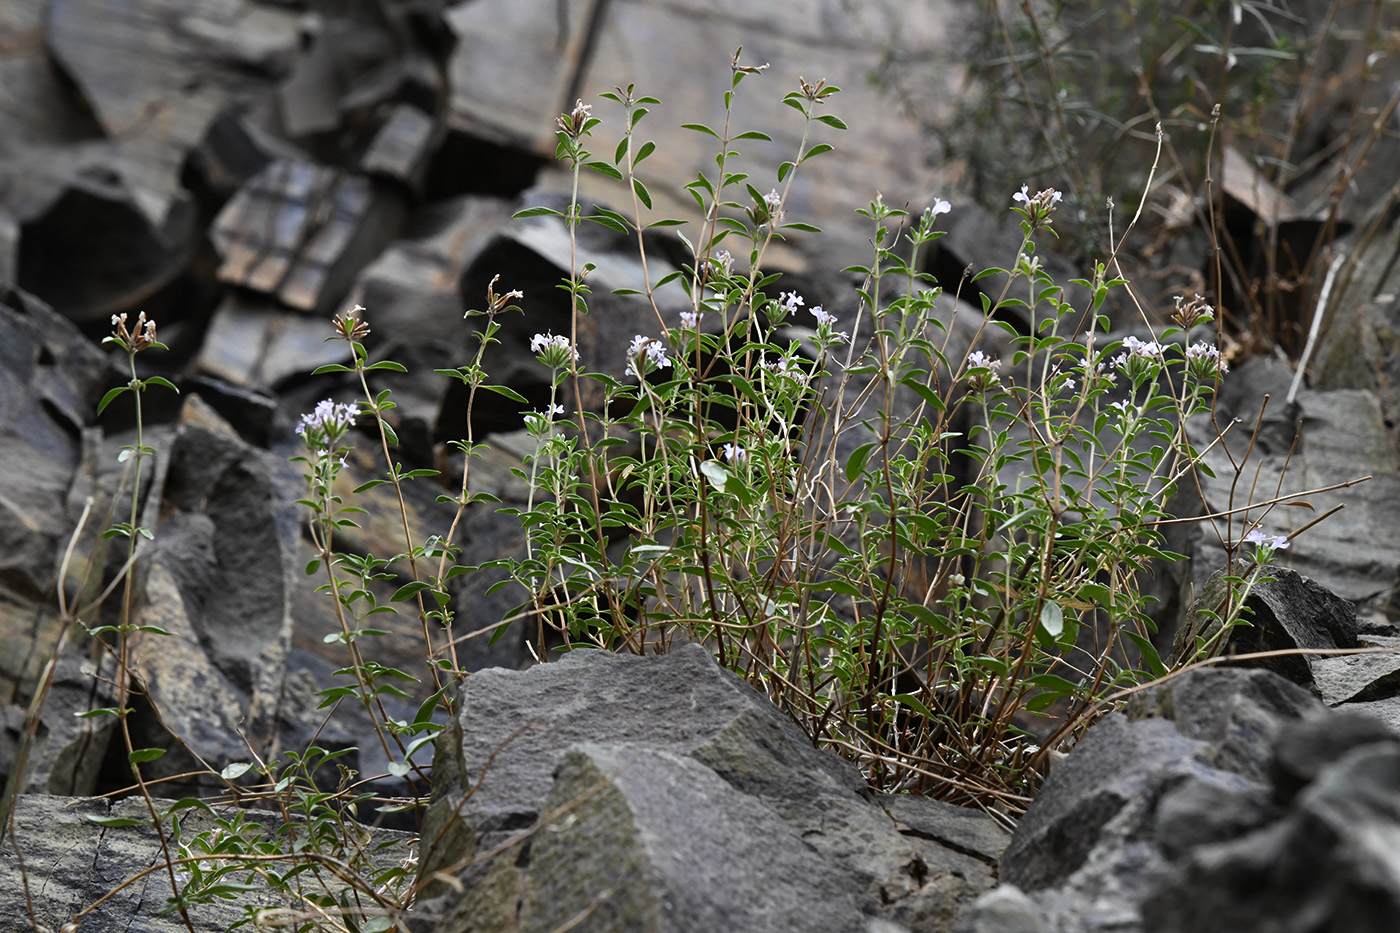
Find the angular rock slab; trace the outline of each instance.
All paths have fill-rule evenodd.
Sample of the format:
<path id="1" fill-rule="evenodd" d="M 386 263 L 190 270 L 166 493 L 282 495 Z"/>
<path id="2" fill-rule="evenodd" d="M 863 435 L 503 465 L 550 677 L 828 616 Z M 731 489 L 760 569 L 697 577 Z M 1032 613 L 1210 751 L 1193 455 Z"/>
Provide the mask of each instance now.
<path id="1" fill-rule="evenodd" d="M 218 272 L 219 281 L 278 298 L 285 305 L 303 311 L 324 310 L 346 292 L 357 269 L 378 253 L 397 227 L 402 204 L 378 192 L 367 178 L 305 161 L 281 159 L 273 162 L 248 181 L 218 215 L 210 234 L 223 260 Z"/>
<path id="2" fill-rule="evenodd" d="M 887 55 L 918 61 L 947 59 L 937 78 L 952 101 L 960 78 L 958 35 L 964 17 L 959 5 L 942 1 L 852 4 L 835 1 L 712 3 L 624 0 L 539 6 L 504 0 L 480 0 L 455 6 L 446 17 L 459 39 L 449 67 L 449 127 L 552 158 L 556 144 L 554 119 L 581 98 L 608 119 L 593 149 L 610 154 L 623 119 L 621 108 L 596 98 L 598 93 L 635 83 L 637 93 L 662 100 L 638 131 L 658 144 L 655 153 L 638 167 L 661 215 L 695 208 L 681 189 L 701 171 L 713 174 L 717 140 L 680 128 L 682 123 L 699 122 L 718 129 L 724 122 L 722 94 L 730 87 L 729 63 L 737 47 L 744 47 L 742 65 L 772 65 L 765 74 L 750 77 L 738 91 L 734 132 L 758 130 L 774 138 L 737 144 L 754 185 L 765 191 L 776 183 L 777 165 L 796 156 L 804 120 L 781 103 L 784 94 L 797 89 L 799 75 L 844 89 L 826 109 L 848 123 L 849 133 L 814 125 L 810 144 L 828 142 L 837 148 L 799 170 L 789 200 L 790 217 L 851 233 L 851 212 L 882 191 L 888 204 L 927 203 L 941 173 L 927 162 L 921 130 L 867 78 Z M 587 195 L 619 205 L 631 203 L 625 186 L 600 185 L 585 176 Z M 862 246 L 867 230 L 845 241 Z"/>
<path id="3" fill-rule="evenodd" d="M 1400 922 L 1400 805 L 1400 736 L 1359 712 L 1328 710 L 1299 687 L 1266 670 L 1197 669 L 1130 698 L 1125 711 L 1102 719 L 1052 773 L 1019 825 L 1001 861 L 1002 879 L 1026 895 L 1006 890 L 1004 926 L 992 923 L 999 910 L 994 898 L 983 898 L 969 914 L 963 930 L 1191 933 L 1244 930 L 1303 931 L 1329 930 L 1390 931 Z"/>
<path id="4" fill-rule="evenodd" d="M 991 858 L 938 844 L 939 833 L 912 829 L 940 819 L 936 809 L 901 814 L 899 825 L 869 794 L 853 765 L 817 748 L 776 707 L 714 661 L 702 646 L 687 645 L 659 658 L 639 658 L 583 649 L 525 672 L 485 670 L 464 681 L 456 713 L 439 739 L 434 765 L 434 802 L 424 822 L 420 877 L 431 882 L 415 911 L 422 929 L 445 931 L 510 929 L 522 904 L 521 928 L 548 930 L 576 917 L 582 929 L 731 930 L 948 930 L 961 908 L 992 883 Z M 455 896 L 434 875 L 441 871 L 463 879 L 463 893 Z M 947 830 L 950 837 L 969 831 L 963 826 Z"/>

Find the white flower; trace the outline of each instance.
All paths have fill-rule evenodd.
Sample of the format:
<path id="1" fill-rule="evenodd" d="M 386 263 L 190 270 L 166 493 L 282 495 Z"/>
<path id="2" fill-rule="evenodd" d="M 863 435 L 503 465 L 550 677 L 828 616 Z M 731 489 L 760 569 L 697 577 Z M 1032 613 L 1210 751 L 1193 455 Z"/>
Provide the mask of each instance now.
<path id="1" fill-rule="evenodd" d="M 824 311 L 822 306 L 819 305 L 812 308 L 809 312 L 816 320 L 819 325 L 834 325 L 837 320 L 835 316 Z"/>
<path id="2" fill-rule="evenodd" d="M 578 363 L 578 355 L 567 336 L 549 333 L 543 334 L 536 333 L 533 337 L 530 344 L 531 351 L 539 356 L 544 363 L 554 368 L 560 367 L 568 363 Z"/>
<path id="3" fill-rule="evenodd" d="M 1256 528 L 1246 534 L 1244 541 L 1262 548 L 1268 548 L 1274 550 L 1280 550 L 1287 549 L 1291 543 L 1286 535 L 1269 536 Z"/>
<path id="4" fill-rule="evenodd" d="M 334 439 L 345 433 L 354 423 L 359 413 L 356 404 L 339 404 L 330 399 L 325 399 L 317 404 L 313 412 L 302 416 L 296 432 L 308 443 L 320 433 L 324 432 L 328 438 Z"/>
<path id="5" fill-rule="evenodd" d="M 682 311 L 679 315 L 682 329 L 693 330 L 698 328 L 700 322 L 704 316 L 703 312 L 699 313 L 692 311 Z"/>
<path id="6" fill-rule="evenodd" d="M 930 218 L 938 216 L 940 214 L 949 213 L 951 209 L 950 203 L 946 200 L 935 198 L 932 206 L 928 210 Z"/>
<path id="7" fill-rule="evenodd" d="M 984 368 L 994 370 L 998 370 L 1001 365 L 1001 361 L 997 359 L 990 359 L 982 350 L 976 350 L 968 354 L 967 361 L 970 368 Z"/>
<path id="8" fill-rule="evenodd" d="M 720 250 L 713 257 L 719 264 L 724 274 L 729 275 L 733 273 L 734 258 L 728 250 Z"/>
<path id="9" fill-rule="evenodd" d="M 1028 184 L 1023 184 L 1019 192 L 1013 194 L 1013 201 L 1026 203 L 1029 204 L 1031 199 L 1028 192 Z"/>
<path id="10" fill-rule="evenodd" d="M 747 461 L 748 456 L 747 450 L 743 446 L 733 443 L 726 442 L 723 446 L 723 454 L 726 460 L 731 463 Z"/>
<path id="11" fill-rule="evenodd" d="M 645 371 L 648 365 L 658 368 L 667 368 L 672 365 L 667 355 L 667 347 L 659 341 L 645 335 L 635 335 L 630 344 L 628 354 Z"/>

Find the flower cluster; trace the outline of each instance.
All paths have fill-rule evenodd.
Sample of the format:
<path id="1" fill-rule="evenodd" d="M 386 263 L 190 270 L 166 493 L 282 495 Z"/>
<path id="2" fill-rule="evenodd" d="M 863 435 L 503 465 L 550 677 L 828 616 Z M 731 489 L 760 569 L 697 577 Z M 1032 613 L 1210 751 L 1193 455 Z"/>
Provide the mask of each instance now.
<path id="1" fill-rule="evenodd" d="M 135 328 L 128 330 L 126 313 L 112 314 L 111 321 L 113 328 L 112 335 L 104 340 L 114 342 L 130 352 L 135 353 L 157 344 L 155 321 L 147 319 L 144 312 L 139 312 Z"/>
<path id="2" fill-rule="evenodd" d="M 1123 351 L 1110 361 L 1113 367 L 1124 372 L 1134 384 L 1155 372 L 1155 367 L 1162 362 L 1163 348 L 1161 344 L 1154 341 L 1144 341 L 1130 334 L 1122 343 Z"/>
<path id="3" fill-rule="evenodd" d="M 793 313 L 805 304 L 805 300 L 795 292 L 780 293 L 779 307 L 781 308 L 783 318 Z"/>
<path id="4" fill-rule="evenodd" d="M 990 391 L 1001 382 L 998 372 L 1002 364 L 1000 359 L 989 358 L 982 350 L 975 350 L 967 355 L 968 376 L 970 389 L 976 394 L 984 394 Z"/>
<path id="5" fill-rule="evenodd" d="M 631 341 L 628 352 L 628 357 L 632 361 L 640 376 L 658 369 L 669 368 L 671 365 L 666 346 L 658 340 L 644 335 L 635 335 Z"/>
<path id="6" fill-rule="evenodd" d="M 358 407 L 352 403 L 336 403 L 329 398 L 318 403 L 313 411 L 302 416 L 296 432 L 309 448 L 329 447 L 335 444 L 354 424 L 358 415 Z"/>
<path id="7" fill-rule="evenodd" d="M 734 260 L 732 255 L 729 250 L 719 250 L 713 257 L 714 261 L 717 262 L 723 274 L 727 276 L 732 275 L 734 266 Z"/>
<path id="8" fill-rule="evenodd" d="M 1287 549 L 1291 543 L 1286 535 L 1268 535 L 1256 528 L 1245 534 L 1244 541 L 1270 553 L 1276 550 Z"/>
<path id="9" fill-rule="evenodd" d="M 357 304 L 352 308 L 334 316 L 333 323 L 337 336 L 348 341 L 361 342 L 372 332 L 363 316 L 366 309 L 362 306 Z"/>
<path id="10" fill-rule="evenodd" d="M 697 330 L 704 316 L 704 312 L 686 311 L 681 311 L 679 315 L 681 327 L 687 330 Z"/>
<path id="11" fill-rule="evenodd" d="M 759 366 L 763 369 L 778 376 L 790 378 L 801 384 L 805 384 L 809 377 L 808 373 L 793 357 L 785 356 L 776 360 L 760 359 Z"/>
<path id="12" fill-rule="evenodd" d="M 756 226 L 774 226 L 781 223 L 785 216 L 785 212 L 782 208 L 782 198 L 776 189 L 772 189 L 769 194 L 763 196 L 760 202 L 755 205 L 750 211 L 751 218 Z"/>
<path id="13" fill-rule="evenodd" d="M 1216 346 L 1202 342 L 1196 342 L 1186 349 L 1185 355 L 1187 363 L 1187 372 L 1199 379 L 1213 379 L 1223 375 L 1229 370 L 1219 350 Z"/>
<path id="14" fill-rule="evenodd" d="M 543 364 L 554 370 L 563 369 L 578 362 L 578 354 L 568 337 L 549 333 L 542 334 L 536 333 L 530 342 L 530 349 Z"/>
<path id="15" fill-rule="evenodd" d="M 587 128 L 591 113 L 591 106 L 578 99 L 575 106 L 569 114 L 561 114 L 556 121 L 556 128 L 571 139 L 577 141 L 583 134 Z"/>
<path id="16" fill-rule="evenodd" d="M 1211 321 L 1214 317 L 1214 309 L 1197 293 L 1191 300 L 1187 301 L 1181 296 L 1174 296 L 1175 310 L 1172 315 L 1173 321 L 1188 332 L 1197 324 Z"/>
<path id="17" fill-rule="evenodd" d="M 813 306 L 809 313 L 816 319 L 817 324 L 818 342 L 821 346 L 825 347 L 833 343 L 844 343 L 849 342 L 849 336 L 847 332 L 838 332 L 834 330 L 838 319 L 833 315 L 824 311 L 822 306 Z"/>
<path id="18" fill-rule="evenodd" d="M 1051 225 L 1051 216 L 1062 199 L 1061 193 L 1053 188 L 1048 188 L 1030 195 L 1028 185 L 1023 184 L 1019 192 L 1013 193 L 1013 201 L 1024 206 L 1012 208 L 1022 214 L 1033 230 Z"/>

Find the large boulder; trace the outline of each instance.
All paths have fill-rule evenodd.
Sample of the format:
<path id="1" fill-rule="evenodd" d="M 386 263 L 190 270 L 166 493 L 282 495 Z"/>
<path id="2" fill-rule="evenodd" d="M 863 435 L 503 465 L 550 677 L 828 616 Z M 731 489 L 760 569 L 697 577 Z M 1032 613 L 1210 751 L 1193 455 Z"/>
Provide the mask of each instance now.
<path id="1" fill-rule="evenodd" d="M 1394 840 L 1400 839 L 1400 736 L 1376 718 L 1352 710 L 1330 711 L 1306 691 L 1267 670 L 1200 668 L 1132 697 L 1124 710 L 1099 722 L 1050 777 L 1018 826 L 1001 862 L 1002 888 L 981 898 L 962 920 L 961 930 L 983 933 L 1092 933 L 1096 931 L 1178 933 L 1249 929 L 1388 931 L 1400 924 L 1400 865 Z"/>
<path id="2" fill-rule="evenodd" d="M 994 882 L 992 862 L 1005 838 L 987 816 L 912 797 L 881 805 L 852 765 L 815 747 L 789 718 L 696 645 L 685 645 L 667 655 L 646 659 L 583 649 L 525 672 L 487 670 L 466 679 L 451 720 L 439 740 L 434 765 L 434 801 L 423 824 L 420 876 L 429 884 L 415 907 L 415 929 L 441 931 L 525 929 L 547 931 L 574 920 L 580 929 L 857 931 L 950 930 L 960 909 Z"/>

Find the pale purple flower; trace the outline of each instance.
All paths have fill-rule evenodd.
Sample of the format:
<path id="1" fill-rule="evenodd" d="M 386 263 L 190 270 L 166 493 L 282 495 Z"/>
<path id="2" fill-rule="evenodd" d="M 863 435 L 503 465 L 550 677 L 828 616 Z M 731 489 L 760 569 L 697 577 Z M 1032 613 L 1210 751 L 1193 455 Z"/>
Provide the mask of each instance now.
<path id="1" fill-rule="evenodd" d="M 318 403 L 314 411 L 301 417 L 297 432 L 309 446 L 314 439 L 322 435 L 331 440 L 339 438 L 354 424 L 358 414 L 358 410 L 355 404 L 336 403 L 328 398 Z"/>
<path id="2" fill-rule="evenodd" d="M 679 316 L 682 329 L 693 330 L 698 328 L 700 322 L 703 318 L 704 314 L 703 312 L 698 313 L 693 311 L 681 311 Z"/>
<path id="3" fill-rule="evenodd" d="M 818 325 L 834 325 L 837 320 L 835 316 L 824 311 L 822 306 L 818 305 L 813 307 L 809 312 L 816 320 Z"/>
<path id="4" fill-rule="evenodd" d="M 667 355 L 667 348 L 660 341 L 645 335 L 636 335 L 631 341 L 628 352 L 629 358 L 634 359 L 643 370 L 649 363 L 657 368 L 667 368 L 671 366 L 671 362 Z"/>
<path id="5" fill-rule="evenodd" d="M 969 353 L 967 360 L 968 365 L 972 368 L 984 368 L 994 370 L 998 370 L 1001 365 L 1000 359 L 990 359 L 982 350 L 976 350 Z"/>
<path id="6" fill-rule="evenodd" d="M 780 195 L 774 187 L 769 194 L 765 195 L 763 200 L 770 214 L 776 214 L 779 210 L 782 200 Z"/>
<path id="7" fill-rule="evenodd" d="M 1287 549 L 1291 543 L 1287 536 L 1280 535 L 1270 536 L 1255 528 L 1246 534 L 1244 539 L 1245 543 L 1253 544 L 1261 548 L 1265 547 L 1275 550 Z"/>
<path id="8" fill-rule="evenodd" d="M 563 335 L 555 335 L 551 333 L 541 334 L 536 333 L 532 339 L 530 345 L 531 351 L 539 356 L 544 363 L 554 368 L 562 367 L 568 363 L 578 363 L 578 353 L 573 347 L 569 338 Z"/>
<path id="9" fill-rule="evenodd" d="M 803 307 L 806 301 L 794 291 L 784 294 L 780 292 L 780 303 L 785 314 L 791 314 L 798 308 Z"/>
<path id="10" fill-rule="evenodd" d="M 1188 347 L 1185 354 L 1188 365 L 1195 371 L 1199 371 L 1202 375 L 1209 376 L 1217 373 L 1222 375 L 1228 371 L 1228 367 L 1221 356 L 1219 349 L 1214 345 L 1203 342 L 1197 342 Z"/>
<path id="11" fill-rule="evenodd" d="M 729 275 L 733 273 L 734 260 L 732 254 L 727 250 L 720 250 L 714 255 L 714 259 L 718 262 L 724 274 Z"/>
<path id="12" fill-rule="evenodd" d="M 944 213 L 949 213 L 951 209 L 950 203 L 946 200 L 935 198 L 933 204 L 928 210 L 928 215 L 932 218 Z"/>
<path id="13" fill-rule="evenodd" d="M 742 462 L 746 461 L 748 457 L 748 452 L 743 446 L 733 443 L 728 442 L 723 445 L 723 454 L 726 460 L 731 463 Z"/>

